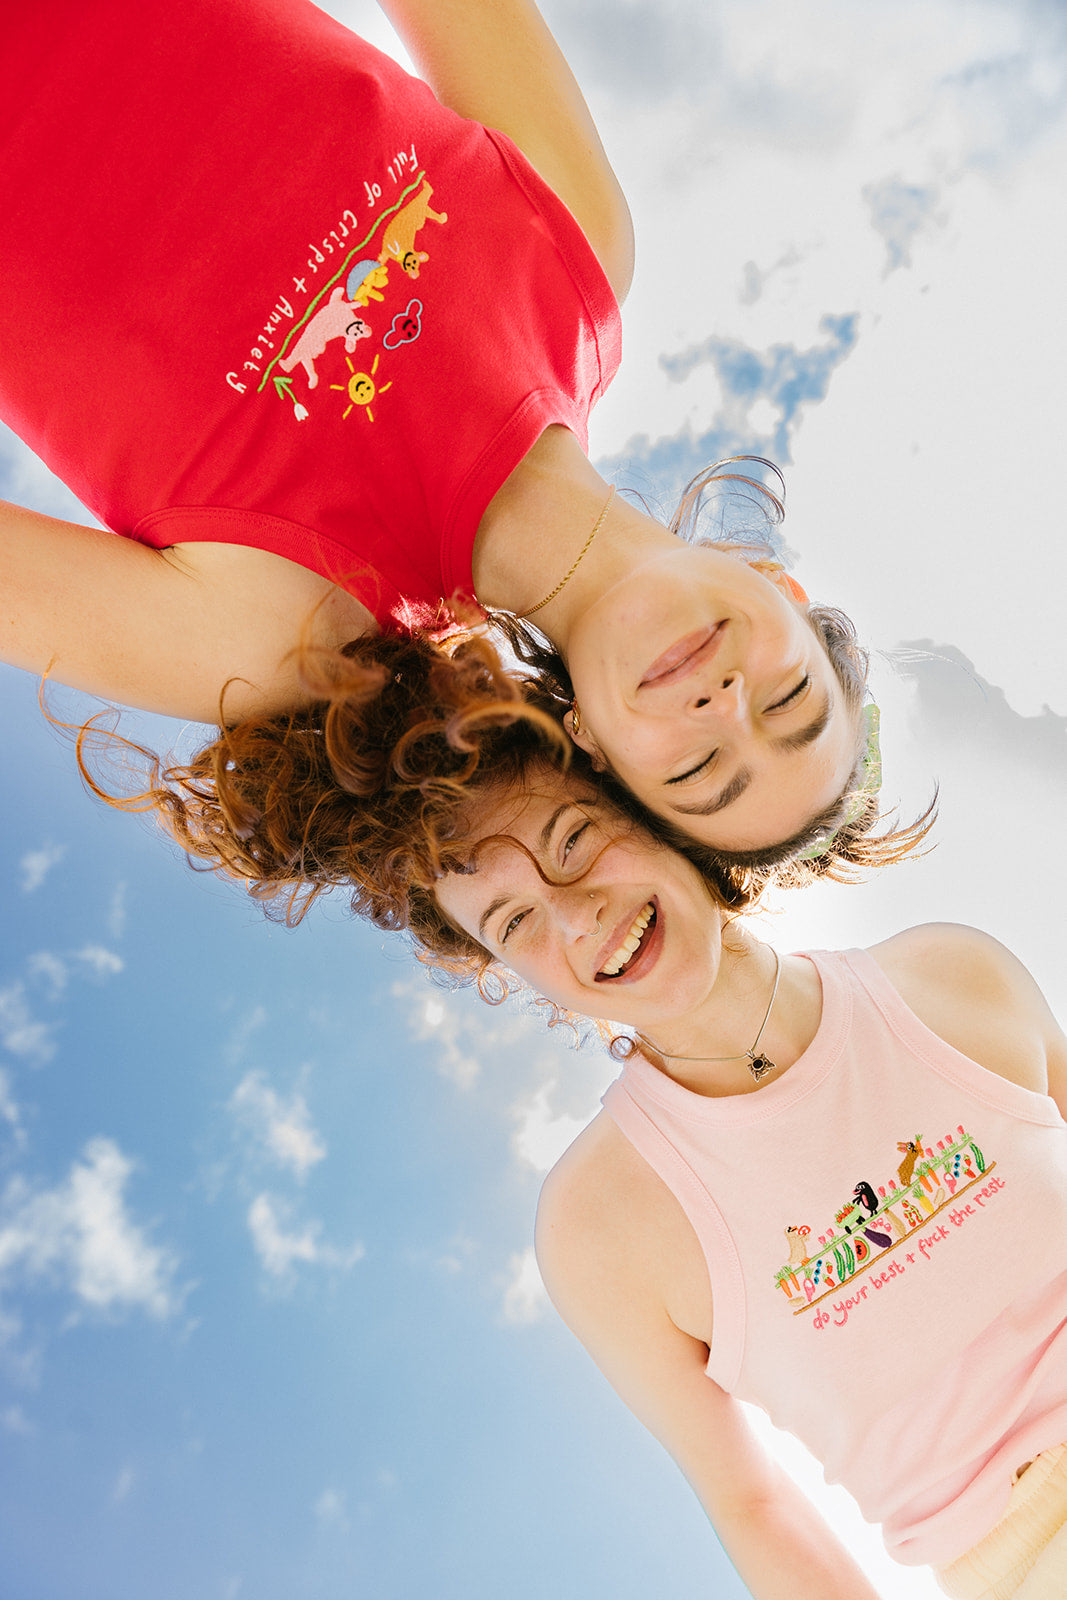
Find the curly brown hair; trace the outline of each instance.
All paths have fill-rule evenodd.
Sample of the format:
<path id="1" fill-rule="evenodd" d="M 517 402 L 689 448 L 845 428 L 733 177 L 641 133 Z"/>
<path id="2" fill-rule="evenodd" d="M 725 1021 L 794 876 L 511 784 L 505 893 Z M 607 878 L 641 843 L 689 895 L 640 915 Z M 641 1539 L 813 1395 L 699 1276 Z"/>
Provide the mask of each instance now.
<path id="1" fill-rule="evenodd" d="M 623 815 L 693 861 L 726 906 L 741 907 L 771 876 L 790 885 L 820 876 L 849 877 L 912 852 L 932 826 L 934 806 L 908 828 L 873 834 L 879 803 L 871 795 L 815 861 L 794 863 L 788 859 L 840 824 L 850 805 L 850 793 L 800 834 L 773 849 L 729 856 L 700 845 L 644 808 L 611 774 L 595 774 L 560 726 L 571 695 L 565 667 L 540 637 L 505 618 L 518 654 L 542 669 L 538 682 L 504 665 L 484 627 L 458 628 L 446 639 L 398 633 L 361 638 L 336 651 L 305 646 L 298 654 L 306 703 L 290 711 L 253 716 L 227 727 L 222 691 L 219 736 L 189 760 L 167 762 L 93 719 L 77 732 L 77 760 L 89 790 L 115 807 L 153 812 L 196 867 L 240 878 L 269 914 L 295 925 L 318 896 L 335 888 L 348 894 L 352 910 L 386 929 L 408 929 L 424 953 L 457 972 L 478 957 L 440 917 L 432 884 L 461 860 L 466 847 L 462 805 L 490 783 L 520 782 L 535 760 L 561 769 L 571 764 Z M 866 679 L 866 658 L 846 617 L 825 608 L 811 608 L 810 620 L 820 632 L 857 719 Z M 132 793 L 116 794 L 93 771 L 103 750 L 134 758 L 144 778 Z M 768 497 L 770 521 L 781 520 L 781 500 L 747 475 L 726 473 L 755 498 Z M 728 542 L 750 559 L 767 559 L 758 538 L 731 528 Z M 711 469 L 692 485 L 677 518 L 694 514 L 703 490 L 719 469 Z"/>

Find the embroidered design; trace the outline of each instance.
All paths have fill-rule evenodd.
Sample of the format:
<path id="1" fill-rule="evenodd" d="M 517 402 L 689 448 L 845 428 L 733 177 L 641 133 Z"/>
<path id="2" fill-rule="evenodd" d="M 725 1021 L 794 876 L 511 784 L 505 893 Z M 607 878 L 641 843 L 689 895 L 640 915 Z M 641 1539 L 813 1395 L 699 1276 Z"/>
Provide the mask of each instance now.
<path id="1" fill-rule="evenodd" d="M 319 381 L 314 362 L 325 351 L 327 343 L 336 338 L 344 338 L 346 353 L 352 353 L 359 339 L 370 336 L 372 330 L 359 315 L 359 306 L 346 299 L 343 286 L 336 285 L 327 304 L 320 309 L 310 321 L 289 355 L 279 359 L 278 366 L 288 374 L 299 364 L 306 370 L 308 390 L 314 389 Z"/>
<path id="2" fill-rule="evenodd" d="M 415 246 L 416 235 L 429 219 L 442 225 L 448 222 L 447 213 L 439 213 L 432 210 L 428 203 L 434 191 L 424 176 L 421 189 L 405 207 L 397 213 L 383 234 L 379 261 L 385 264 L 394 260 L 411 279 L 418 279 L 421 264 L 429 260 L 428 253 L 416 251 Z"/>
<path id="3" fill-rule="evenodd" d="M 997 1163 L 988 1164 L 976 1142 L 958 1124 L 956 1137 L 939 1140 L 936 1149 L 923 1146 L 921 1133 L 897 1144 L 903 1155 L 894 1182 L 874 1188 L 865 1178 L 856 1183 L 851 1200 L 835 1213 L 832 1225 L 813 1242 L 808 1225 L 787 1225 L 788 1261 L 776 1272 L 775 1283 L 798 1315 L 866 1269 L 876 1255 L 891 1252 L 917 1229 L 927 1227 L 933 1216 L 991 1173 Z"/>
<path id="4" fill-rule="evenodd" d="M 416 248 L 418 233 L 429 222 L 444 226 L 449 215 L 430 206 L 433 188 L 420 169 L 394 205 L 381 212 L 345 253 L 337 233 L 338 268 L 293 327 L 258 385 L 259 393 L 271 382 L 277 396 L 288 401 L 298 422 L 308 420 L 308 404 L 295 393 L 292 374 L 303 368 L 308 394 L 319 386 L 318 361 L 336 362 L 328 346 L 342 338 L 349 377 L 345 384 L 330 383 L 330 388 L 347 394 L 350 403 L 342 414 L 345 419 L 356 405 L 366 409 L 372 422 L 371 402 L 393 385 L 374 381 L 381 352 L 376 354 L 369 371 L 356 371 L 349 358 L 359 341 L 373 336 L 378 319 L 372 325 L 362 313 L 390 297 L 390 268 L 416 280 L 430 253 Z M 412 298 L 393 317 L 381 344 L 383 350 L 394 351 L 419 339 L 423 328 L 423 300 Z M 370 255 L 380 228 L 377 255 Z M 320 252 L 316 252 L 316 263 L 326 261 Z M 322 241 L 332 255 L 334 244 Z"/>
<path id="5" fill-rule="evenodd" d="M 394 317 L 390 330 L 383 339 L 383 347 L 387 350 L 391 350 L 404 343 L 412 342 L 419 337 L 421 330 L 422 301 L 413 298 L 409 301 L 405 311 Z"/>
<path id="6" fill-rule="evenodd" d="M 347 385 L 330 385 L 331 389 L 347 393 L 350 403 L 343 413 L 342 420 L 346 419 L 355 406 L 361 406 L 367 409 L 368 418 L 372 423 L 374 419 L 370 406 L 377 393 L 383 393 L 393 386 L 391 381 L 376 387 L 373 376 L 377 371 L 380 357 L 375 355 L 370 372 L 356 372 L 347 357 L 345 358 L 351 374 Z"/>
<path id="7" fill-rule="evenodd" d="M 387 282 L 388 264 L 376 260 L 361 260 L 349 272 L 345 285 L 345 294 L 347 299 L 366 308 L 371 298 L 380 302 L 384 297 L 383 291 Z"/>

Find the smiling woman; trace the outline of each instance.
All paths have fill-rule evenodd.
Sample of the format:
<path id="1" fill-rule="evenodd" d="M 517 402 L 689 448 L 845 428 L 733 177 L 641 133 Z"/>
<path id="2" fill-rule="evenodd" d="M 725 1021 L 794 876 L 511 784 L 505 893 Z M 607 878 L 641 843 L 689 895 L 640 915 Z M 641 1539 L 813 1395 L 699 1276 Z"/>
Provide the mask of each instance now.
<path id="1" fill-rule="evenodd" d="M 932 1566 L 948 1595 L 1053 1600 L 1067 1581 L 1067 1477 L 1062 1466 L 1067 1424 L 1067 1123 L 1067 1042 L 1031 978 L 1005 949 L 975 930 L 941 925 L 911 930 L 865 951 L 778 955 L 745 927 L 743 890 L 722 876 L 715 882 L 615 809 L 588 768 L 563 769 L 544 727 L 518 721 L 487 733 L 478 769 L 435 817 L 437 869 L 428 877 L 411 851 L 407 894 L 395 877 L 396 919 L 407 921 L 427 961 L 462 979 L 517 976 L 559 1011 L 595 1018 L 627 1063 L 596 1116 L 547 1178 L 538 1213 L 538 1260 L 552 1300 L 625 1401 L 677 1459 L 755 1600 L 875 1600 L 875 1591 L 796 1489 L 755 1445 L 738 1400 L 755 1403 L 800 1440 L 855 1497 L 901 1563 Z M 932 1341 L 913 1337 L 933 1298 L 950 1308 Z"/>
<path id="2" fill-rule="evenodd" d="M 186 849 L 265 894 L 315 892 L 326 859 L 331 883 L 364 869 L 349 845 L 347 811 L 370 795 L 396 749 L 372 746 L 368 725 L 406 732 L 399 683 L 475 605 L 539 620 L 578 696 L 570 732 L 643 805 L 699 843 L 763 864 L 820 843 L 822 871 L 879 854 L 824 839 L 846 816 L 862 758 L 861 661 L 849 682 L 791 581 L 766 563 L 680 542 L 672 530 L 613 494 L 587 456 L 589 416 L 615 375 L 634 252 L 629 212 L 574 77 L 530 0 L 385 0 L 385 9 L 426 78 L 416 78 L 304 0 L 194 0 L 180 8 L 128 0 L 41 0 L 8 18 L 0 125 L 0 413 L 110 531 L 0 505 L 0 654 L 13 664 L 122 702 L 221 727 L 191 762 L 152 775 L 135 805 L 156 809 Z M 70 330 L 55 308 L 54 263 L 79 258 L 79 384 L 65 386 Z M 440 711 L 455 656 L 440 648 L 420 715 Z M 521 690 L 495 666 L 503 716 Z M 858 836 L 878 817 L 874 800 L 849 825 Z M 399 702 L 366 717 L 372 699 Z"/>

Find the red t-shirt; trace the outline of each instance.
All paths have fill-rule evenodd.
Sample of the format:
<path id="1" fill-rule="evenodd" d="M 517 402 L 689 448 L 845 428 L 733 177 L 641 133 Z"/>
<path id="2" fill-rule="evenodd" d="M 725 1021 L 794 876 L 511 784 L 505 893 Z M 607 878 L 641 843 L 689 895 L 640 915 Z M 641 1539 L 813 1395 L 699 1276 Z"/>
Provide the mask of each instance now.
<path id="1" fill-rule="evenodd" d="M 0 413 L 108 528 L 159 548 L 195 540 L 253 545 L 283 555 L 345 586 L 387 626 L 432 626 L 454 590 L 471 591 L 471 553 L 478 522 L 493 494 L 550 422 L 567 425 L 585 445 L 587 413 L 616 371 L 619 352 L 619 307 L 577 223 L 508 139 L 444 109 L 425 85 L 304 0 L 35 1 L 5 18 L 0 114 Z"/>

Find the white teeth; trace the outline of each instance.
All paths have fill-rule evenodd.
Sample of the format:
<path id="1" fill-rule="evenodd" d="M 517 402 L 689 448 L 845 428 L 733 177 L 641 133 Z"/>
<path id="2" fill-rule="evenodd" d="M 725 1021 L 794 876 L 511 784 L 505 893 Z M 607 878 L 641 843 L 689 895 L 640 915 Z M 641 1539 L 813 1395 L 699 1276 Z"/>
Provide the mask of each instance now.
<path id="1" fill-rule="evenodd" d="M 649 901 L 635 920 L 630 930 L 619 947 L 601 969 L 602 974 L 608 976 L 616 975 L 639 946 L 643 935 L 653 914 L 653 905 Z"/>

